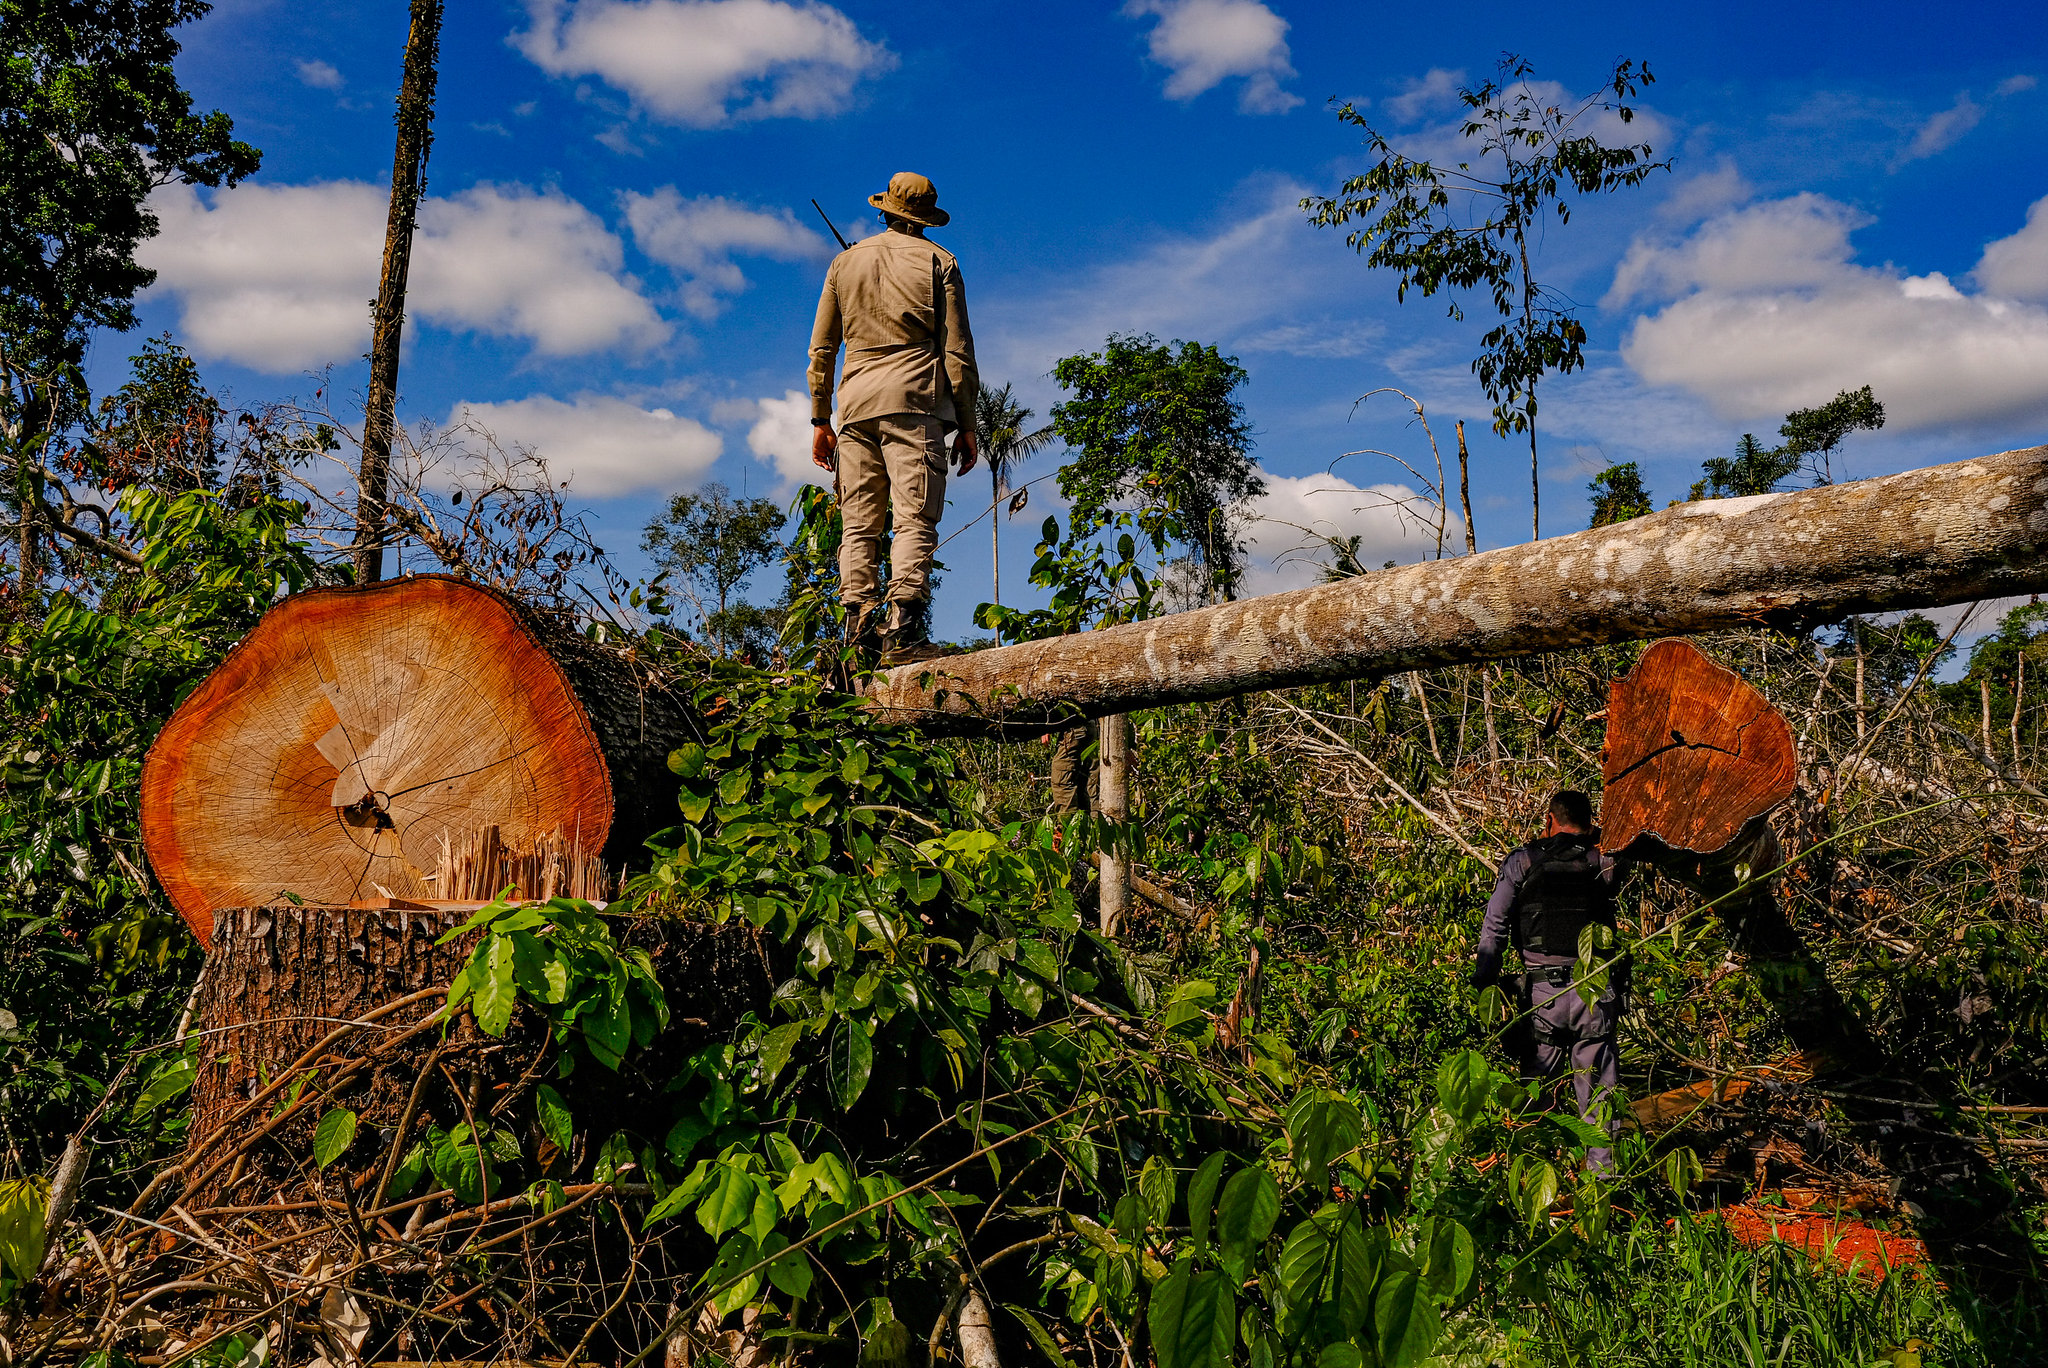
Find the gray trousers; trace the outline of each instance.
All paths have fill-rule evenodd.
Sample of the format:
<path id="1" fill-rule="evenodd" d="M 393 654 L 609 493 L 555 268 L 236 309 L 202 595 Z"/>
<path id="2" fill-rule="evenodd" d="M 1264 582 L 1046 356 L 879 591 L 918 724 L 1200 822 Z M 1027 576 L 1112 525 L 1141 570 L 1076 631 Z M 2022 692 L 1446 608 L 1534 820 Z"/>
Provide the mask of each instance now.
<path id="1" fill-rule="evenodd" d="M 1616 1033 L 1619 1012 L 1617 996 L 1611 983 L 1590 1007 L 1571 983 L 1550 984 L 1539 969 L 1532 969 L 1528 978 L 1535 1042 L 1535 1061 L 1541 1076 L 1562 1086 L 1563 1076 L 1569 1074 L 1580 1118 L 1592 1122 L 1596 1110 L 1616 1096 L 1619 1084 Z M 1589 1172 L 1608 1172 L 1613 1168 L 1612 1149 L 1602 1146 L 1588 1148 L 1586 1165 Z M 1617 1123 L 1609 1121 L 1609 1133 L 1613 1135 Z"/>

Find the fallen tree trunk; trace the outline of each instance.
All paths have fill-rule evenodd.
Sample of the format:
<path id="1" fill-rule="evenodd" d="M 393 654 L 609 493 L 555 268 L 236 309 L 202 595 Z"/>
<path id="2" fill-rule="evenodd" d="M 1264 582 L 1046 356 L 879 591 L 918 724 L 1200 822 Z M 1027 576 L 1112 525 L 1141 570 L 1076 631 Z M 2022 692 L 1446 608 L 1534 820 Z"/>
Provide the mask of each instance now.
<path id="1" fill-rule="evenodd" d="M 1810 624 L 1863 612 L 1917 608 L 2048 590 L 2048 446 L 1869 480 L 1775 495 L 1700 501 L 1582 533 L 1450 560 L 1433 561 L 1103 630 L 897 667 L 867 686 L 874 705 L 935 733 L 1034 735 L 1052 723 L 1264 690 L 1741 626 Z"/>
<path id="2" fill-rule="evenodd" d="M 444 576 L 417 576 L 361 587 L 314 590 L 281 601 L 180 706 L 154 742 L 142 774 L 141 817 L 146 853 L 172 904 L 206 944 L 217 908 L 268 904 L 286 893 L 310 903 L 434 898 L 444 849 L 486 832 L 490 851 L 558 843 L 616 865 L 638 852 L 646 836 L 675 820 L 674 783 L 665 764 L 672 747 L 699 736 L 687 700 L 626 655 L 589 642 L 569 624 L 471 582 Z"/>

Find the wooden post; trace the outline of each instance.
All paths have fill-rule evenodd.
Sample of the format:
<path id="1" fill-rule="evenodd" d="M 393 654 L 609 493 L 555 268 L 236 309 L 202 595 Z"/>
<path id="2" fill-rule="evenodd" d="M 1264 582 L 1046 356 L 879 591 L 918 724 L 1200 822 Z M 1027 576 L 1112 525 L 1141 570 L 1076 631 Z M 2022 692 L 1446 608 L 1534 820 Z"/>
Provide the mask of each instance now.
<path id="1" fill-rule="evenodd" d="M 1104 821 L 1121 824 L 1128 819 L 1128 752 L 1126 719 L 1120 715 L 1103 718 L 1098 741 L 1099 787 L 1099 815 Z M 1124 854 L 1104 848 L 1099 868 L 1100 924 L 1104 936 L 1114 937 L 1120 928 L 1128 904 L 1129 866 Z"/>
<path id="2" fill-rule="evenodd" d="M 395 424 L 396 390 L 412 240 L 430 151 L 443 0 L 412 0 L 410 28 L 398 101 L 396 142 L 385 244 L 378 296 L 374 306 L 370 380 L 367 392 L 353 556 L 356 583 L 363 584 L 382 579 L 389 463 Z"/>

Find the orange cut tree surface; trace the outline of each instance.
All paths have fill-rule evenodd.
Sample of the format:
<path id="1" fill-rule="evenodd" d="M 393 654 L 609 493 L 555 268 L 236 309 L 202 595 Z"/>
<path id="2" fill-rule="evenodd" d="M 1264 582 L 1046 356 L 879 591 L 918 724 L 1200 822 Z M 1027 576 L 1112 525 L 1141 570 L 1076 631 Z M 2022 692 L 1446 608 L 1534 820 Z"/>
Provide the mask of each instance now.
<path id="1" fill-rule="evenodd" d="M 430 898 L 442 840 L 495 824 L 507 840 L 526 840 L 558 830 L 600 849 L 612 824 L 614 796 L 605 754 L 569 678 L 511 605 L 490 591 L 456 579 L 424 576 L 299 594 L 280 602 L 178 708 L 144 763 L 141 812 L 145 851 L 167 895 L 204 944 L 218 908 L 267 903 L 289 893 L 309 902 L 344 903 L 383 895 Z"/>
<path id="2" fill-rule="evenodd" d="M 1714 663 L 1687 642 L 1667 638 L 1650 647 L 1630 674 L 1611 685 L 1603 766 L 1602 845 L 1611 852 L 1624 851 L 1647 834 L 1672 851 L 1710 854 L 1726 848 L 1751 820 L 1774 809 L 1791 795 L 1797 780 L 1796 748 L 1788 725 L 1761 693 L 1732 671 Z"/>

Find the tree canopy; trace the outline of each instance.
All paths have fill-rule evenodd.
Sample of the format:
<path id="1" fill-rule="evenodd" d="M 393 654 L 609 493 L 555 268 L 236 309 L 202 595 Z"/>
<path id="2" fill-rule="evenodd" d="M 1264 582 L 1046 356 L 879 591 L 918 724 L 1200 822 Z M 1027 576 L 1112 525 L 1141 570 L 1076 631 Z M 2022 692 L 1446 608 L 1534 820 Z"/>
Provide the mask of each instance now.
<path id="1" fill-rule="evenodd" d="M 1233 598 L 1243 573 L 1242 548 L 1232 524 L 1233 509 L 1266 489 L 1251 455 L 1252 431 L 1236 392 L 1248 377 L 1235 358 L 1225 356 L 1213 345 L 1182 341 L 1164 343 L 1148 335 L 1111 335 L 1101 352 L 1072 355 L 1056 363 L 1052 377 L 1070 396 L 1052 409 L 1053 431 L 1076 454 L 1059 476 L 1075 524 L 1104 526 L 1117 506 L 1132 503 L 1167 513 L 1171 535 L 1199 555 L 1216 597 Z"/>
<path id="2" fill-rule="evenodd" d="M 1655 160 L 1649 143 L 1609 145 L 1593 126 L 1596 116 L 1610 113 L 1626 126 L 1636 117 L 1632 100 L 1655 79 L 1646 63 L 1617 60 L 1601 89 L 1560 105 L 1534 80 L 1534 65 L 1514 54 L 1502 56 L 1495 79 L 1458 91 L 1467 115 L 1458 130 L 1471 148 L 1470 158 L 1450 166 L 1405 155 L 1350 101 L 1336 111 L 1339 119 L 1362 130 L 1374 165 L 1345 181 L 1336 196 L 1307 196 L 1300 203 L 1317 227 L 1350 226 L 1346 243 L 1366 256 L 1368 266 L 1395 271 L 1399 301 L 1413 288 L 1427 298 L 1442 290 L 1485 291 L 1499 322 L 1484 335 L 1471 367 L 1492 403 L 1495 433 L 1526 432 L 1530 439 L 1533 535 L 1540 536 L 1540 496 L 1536 460 L 1537 385 L 1544 375 L 1582 369 L 1587 333 L 1570 298 L 1539 282 L 1531 262 L 1531 241 L 1552 214 L 1561 226 L 1571 220 L 1572 196 L 1603 194 L 1638 185 L 1671 162 Z M 1461 320 L 1463 308 L 1454 298 L 1448 314 Z"/>

